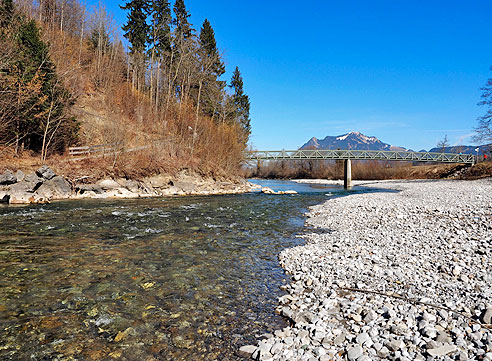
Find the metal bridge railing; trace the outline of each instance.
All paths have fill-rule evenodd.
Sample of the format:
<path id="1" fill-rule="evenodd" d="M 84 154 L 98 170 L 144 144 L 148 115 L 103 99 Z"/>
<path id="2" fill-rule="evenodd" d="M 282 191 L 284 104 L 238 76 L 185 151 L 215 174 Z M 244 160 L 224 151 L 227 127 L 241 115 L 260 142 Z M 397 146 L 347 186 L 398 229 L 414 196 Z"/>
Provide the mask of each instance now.
<path id="1" fill-rule="evenodd" d="M 245 157 L 248 160 L 287 160 L 333 159 L 380 160 L 403 161 L 433 162 L 448 163 L 458 163 L 475 164 L 475 157 L 471 154 L 442 153 L 397 151 L 354 150 L 282 150 L 280 151 L 247 151 Z"/>

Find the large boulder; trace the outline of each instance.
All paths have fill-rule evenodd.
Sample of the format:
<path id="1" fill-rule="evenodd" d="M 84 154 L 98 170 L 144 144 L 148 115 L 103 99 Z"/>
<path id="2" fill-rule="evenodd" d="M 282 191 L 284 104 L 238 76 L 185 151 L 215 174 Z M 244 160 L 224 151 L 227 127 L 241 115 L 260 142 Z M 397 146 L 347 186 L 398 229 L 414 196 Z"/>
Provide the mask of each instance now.
<path id="1" fill-rule="evenodd" d="M 0 185 L 8 185 L 13 184 L 17 182 L 17 178 L 16 177 L 10 170 L 6 170 L 3 174 L 0 174 Z"/>
<path id="2" fill-rule="evenodd" d="M 43 202 L 49 199 L 37 193 L 37 191 L 41 188 L 45 181 L 45 180 L 39 177 L 36 174 L 32 173 L 24 177 L 24 180 L 9 186 L 5 191 L 9 196 L 9 204 L 23 204 L 36 203 Z"/>
<path id="3" fill-rule="evenodd" d="M 56 175 L 54 171 L 52 169 L 45 165 L 44 165 L 36 171 L 36 175 L 44 179 L 49 180 L 53 179 Z"/>
<path id="4" fill-rule="evenodd" d="M 96 194 L 101 194 L 103 193 L 103 189 L 100 185 L 96 184 L 80 184 L 76 186 L 76 192 L 80 194 L 83 194 L 89 192 L 93 192 Z"/>
<path id="5" fill-rule="evenodd" d="M 152 189 L 150 187 L 145 184 L 141 182 L 129 179 L 118 179 L 117 182 L 122 186 L 129 190 L 130 192 L 140 194 L 152 194 L 154 193 Z"/>
<path id="6" fill-rule="evenodd" d="M 9 204 L 25 204 L 34 203 L 35 199 L 34 188 L 33 183 L 27 182 L 22 182 L 14 184 L 10 187 L 8 191 L 9 197 Z"/>
<path id="7" fill-rule="evenodd" d="M 61 176 L 56 176 L 51 179 L 44 182 L 39 188 L 36 192 L 37 197 L 51 200 L 54 199 L 65 199 L 69 197 L 72 193 L 72 189 L 70 183 Z"/>
<path id="8" fill-rule="evenodd" d="M 196 192 L 196 184 L 192 182 L 179 180 L 174 182 L 174 188 L 175 186 L 178 190 L 182 190 L 185 193 L 190 194 Z"/>
<path id="9" fill-rule="evenodd" d="M 174 184 L 171 177 L 169 176 L 161 175 L 158 175 L 147 178 L 146 184 L 147 183 L 149 187 L 154 188 L 165 188 L 169 186 L 173 186 Z"/>
<path id="10" fill-rule="evenodd" d="M 121 185 L 115 181 L 111 179 L 105 179 L 98 182 L 99 186 L 103 188 L 102 189 L 106 190 L 110 190 L 117 189 L 121 187 Z"/>
<path id="11" fill-rule="evenodd" d="M 34 192 L 43 184 L 44 180 L 33 173 L 32 173 L 25 176 L 23 181 L 18 183 L 20 185 L 18 189 L 22 189 L 26 188 L 26 191 L 30 192 Z"/>

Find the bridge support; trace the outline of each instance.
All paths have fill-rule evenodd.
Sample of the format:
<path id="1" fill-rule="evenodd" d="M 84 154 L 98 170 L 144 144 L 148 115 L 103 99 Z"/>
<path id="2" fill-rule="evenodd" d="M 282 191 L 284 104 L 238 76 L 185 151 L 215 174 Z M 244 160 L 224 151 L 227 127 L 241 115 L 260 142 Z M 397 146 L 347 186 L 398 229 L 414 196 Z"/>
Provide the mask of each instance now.
<path id="1" fill-rule="evenodd" d="M 351 164 L 351 160 L 350 159 L 346 159 L 344 162 L 344 188 L 346 189 L 350 189 L 352 186 Z"/>

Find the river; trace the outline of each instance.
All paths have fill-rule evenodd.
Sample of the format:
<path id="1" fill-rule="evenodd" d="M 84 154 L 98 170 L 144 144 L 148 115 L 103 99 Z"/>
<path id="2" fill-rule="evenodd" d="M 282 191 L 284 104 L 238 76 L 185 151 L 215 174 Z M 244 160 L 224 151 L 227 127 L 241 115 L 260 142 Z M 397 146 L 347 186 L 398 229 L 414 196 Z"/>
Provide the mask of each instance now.
<path id="1" fill-rule="evenodd" d="M 288 282 L 276 259 L 281 250 L 300 244 L 302 240 L 295 236 L 303 231 L 303 215 L 309 206 L 331 197 L 350 194 L 337 186 L 304 185 L 291 182 L 267 181 L 253 181 L 277 190 L 296 189 L 298 195 L 266 195 L 258 193 L 228 196 L 182 197 L 124 200 L 91 200 L 56 202 L 51 204 L 0 208 L 0 359 L 21 360 L 80 360 L 145 360 L 149 359 L 174 360 L 236 360 L 235 351 L 242 345 L 255 343 L 256 336 L 285 326 L 284 320 L 273 312 L 282 293 L 278 286 Z M 366 192 L 371 190 L 355 187 L 352 192 Z"/>

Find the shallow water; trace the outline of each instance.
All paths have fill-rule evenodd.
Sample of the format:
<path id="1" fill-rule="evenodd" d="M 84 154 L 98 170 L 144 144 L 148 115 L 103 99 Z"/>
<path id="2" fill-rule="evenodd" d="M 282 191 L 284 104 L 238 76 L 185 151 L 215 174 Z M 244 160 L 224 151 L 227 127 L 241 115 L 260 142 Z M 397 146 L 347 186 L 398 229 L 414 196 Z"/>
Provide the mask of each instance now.
<path id="1" fill-rule="evenodd" d="M 242 345 L 255 342 L 255 336 L 285 326 L 283 319 L 273 313 L 280 291 L 278 286 L 287 281 L 277 259 L 278 252 L 301 242 L 295 235 L 302 230 L 304 220 L 302 215 L 308 206 L 318 203 L 331 196 L 348 194 L 337 186 L 320 187 L 285 182 L 260 181 L 275 190 L 295 189 L 302 194 L 278 196 L 255 194 L 227 196 L 163 198 L 131 200 L 96 200 L 60 202 L 44 205 L 0 208 L 0 359 L 24 360 L 28 359 L 133 360 L 159 359 L 164 360 L 236 360 L 235 351 Z"/>

